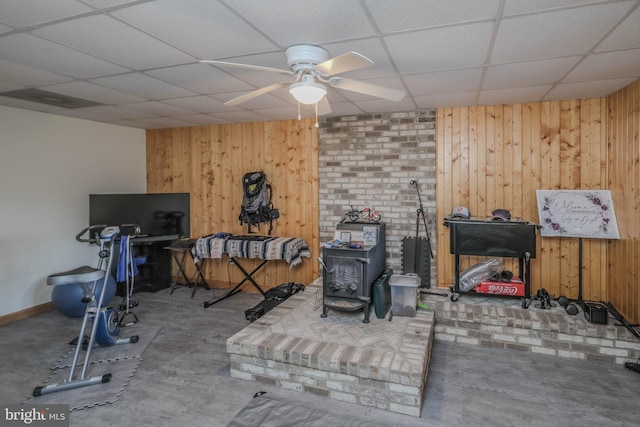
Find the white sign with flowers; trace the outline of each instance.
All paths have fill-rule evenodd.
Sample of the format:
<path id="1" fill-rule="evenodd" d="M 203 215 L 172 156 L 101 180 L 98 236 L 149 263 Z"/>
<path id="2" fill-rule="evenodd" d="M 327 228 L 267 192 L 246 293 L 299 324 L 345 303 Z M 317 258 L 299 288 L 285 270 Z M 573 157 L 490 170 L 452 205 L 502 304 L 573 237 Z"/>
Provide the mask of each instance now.
<path id="1" fill-rule="evenodd" d="M 613 239 L 620 239 L 614 208 L 609 190 L 536 190 L 541 233 L 542 237 L 567 237 Z"/>

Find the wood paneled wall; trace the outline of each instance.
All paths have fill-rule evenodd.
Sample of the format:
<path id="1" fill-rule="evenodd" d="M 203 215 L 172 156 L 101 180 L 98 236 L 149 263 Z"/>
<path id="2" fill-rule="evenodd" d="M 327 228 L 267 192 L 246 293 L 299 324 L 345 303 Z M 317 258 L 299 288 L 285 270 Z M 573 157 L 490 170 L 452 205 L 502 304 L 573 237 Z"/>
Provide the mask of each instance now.
<path id="1" fill-rule="evenodd" d="M 314 119 L 296 120 L 153 130 L 147 130 L 147 189 L 148 193 L 163 192 L 189 192 L 191 203 L 191 237 L 196 238 L 223 231 L 235 234 L 247 234 L 247 225 L 241 226 L 238 219 L 242 198 L 242 178 L 245 173 L 260 170 L 265 172 L 273 188 L 273 202 L 281 217 L 275 221 L 272 236 L 304 237 L 312 253 L 311 259 L 305 258 L 301 266 L 291 268 L 284 262 L 270 262 L 254 277 L 266 289 L 291 280 L 307 285 L 318 276 L 319 232 L 318 203 L 318 139 Z M 220 261 L 210 259 L 206 271 L 209 281 L 227 281 L 231 287 L 244 277 L 235 266 L 230 265 L 225 257 Z M 262 224 L 257 234 L 268 234 L 268 224 Z M 251 269 L 259 264 L 254 259 L 242 264 Z M 250 291 L 255 290 L 250 284 L 243 287 Z"/>
<path id="2" fill-rule="evenodd" d="M 437 115 L 437 185 L 437 279 L 438 286 L 445 287 L 453 283 L 454 259 L 449 246 L 449 229 L 443 226 L 444 217 L 457 205 L 468 206 L 473 217 L 489 217 L 495 208 L 508 209 L 513 216 L 538 223 L 536 189 L 607 189 L 606 99 L 599 98 L 568 101 L 439 109 Z M 532 293 L 543 287 L 552 294 L 578 298 L 578 269 L 583 271 L 583 295 L 585 299 L 598 300 L 607 299 L 607 240 L 583 239 L 583 264 L 579 266 L 578 239 L 541 237 L 537 237 L 537 257 L 531 263 Z M 461 269 L 465 268 L 483 259 L 476 257 L 461 257 Z M 513 260 L 506 260 L 506 267 L 517 274 L 517 263 Z"/>
<path id="3" fill-rule="evenodd" d="M 640 208 L 640 80 L 632 85 L 615 93 L 607 98 L 608 108 L 608 125 L 607 129 L 609 185 L 615 205 L 616 215 L 622 239 L 609 242 L 608 252 L 607 277 L 609 287 L 608 298 L 619 311 L 634 323 L 640 322 L 640 220 L 639 216 Z"/>

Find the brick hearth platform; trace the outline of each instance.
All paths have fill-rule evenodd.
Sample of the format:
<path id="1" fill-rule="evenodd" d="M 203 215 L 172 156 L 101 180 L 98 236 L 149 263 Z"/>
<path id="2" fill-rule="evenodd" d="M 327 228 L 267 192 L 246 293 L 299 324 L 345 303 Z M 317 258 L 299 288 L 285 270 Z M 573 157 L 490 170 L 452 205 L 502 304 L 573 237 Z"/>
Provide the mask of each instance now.
<path id="1" fill-rule="evenodd" d="M 318 279 L 304 291 L 293 296 L 227 340 L 227 350 L 231 359 L 231 377 L 270 383 L 284 388 L 324 395 L 334 399 L 420 417 L 433 337 L 434 311 L 421 309 L 415 317 L 394 316 L 391 321 L 377 318 L 372 310 L 370 324 L 363 323 L 363 311 L 345 312 L 329 310 L 327 318 L 321 318 L 320 294 L 322 284 Z"/>
<path id="2" fill-rule="evenodd" d="M 393 316 L 392 321 L 377 318 L 372 310 L 370 324 L 363 323 L 363 312 L 341 312 L 330 310 L 327 318 L 321 319 L 321 282 L 319 278 L 302 292 L 293 296 L 267 314 L 228 339 L 227 348 L 231 361 L 231 377 L 269 383 L 284 388 L 324 395 L 334 399 L 420 417 L 433 339 L 511 350 L 535 352 L 554 356 L 620 364 L 640 358 L 640 340 L 610 316 L 607 325 L 590 324 L 581 312 L 571 317 L 559 306 L 548 309 L 535 308 L 535 299 L 527 309 L 521 308 L 521 299 L 464 295 L 455 303 L 448 298 L 423 292 L 420 299 L 431 308 L 418 310 L 415 318 Z M 445 289 L 432 291 L 445 293 Z"/>
<path id="3" fill-rule="evenodd" d="M 626 328 L 617 324 L 616 319 L 609 315 L 608 323 L 604 325 L 588 323 L 581 309 L 577 315 L 568 315 L 564 309 L 556 303 L 551 309 L 536 308 L 537 301 L 533 300 L 528 309 L 521 309 L 521 300 L 517 298 L 488 297 L 477 295 L 461 296 L 457 302 L 452 302 L 447 298 L 422 293 L 422 300 L 436 311 L 435 339 L 488 347 L 527 351 L 568 358 L 591 360 L 609 363 L 623 364 L 627 361 L 636 361 L 640 356 L 640 340 Z"/>

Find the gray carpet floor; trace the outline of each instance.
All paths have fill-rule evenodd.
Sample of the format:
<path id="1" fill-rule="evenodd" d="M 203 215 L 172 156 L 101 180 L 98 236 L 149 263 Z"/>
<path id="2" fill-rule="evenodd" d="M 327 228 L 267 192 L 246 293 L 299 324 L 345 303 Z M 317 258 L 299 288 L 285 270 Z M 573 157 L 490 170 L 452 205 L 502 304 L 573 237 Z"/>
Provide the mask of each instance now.
<path id="1" fill-rule="evenodd" d="M 226 339 L 248 324 L 243 311 L 260 301 L 260 295 L 242 292 L 207 309 L 202 308 L 202 302 L 224 295 L 225 290 L 208 291 L 200 288 L 191 299 L 191 289 L 179 288 L 171 296 L 168 289 L 155 293 L 134 294 L 140 305 L 133 309 L 140 319 L 139 326 L 158 325 L 163 327 L 141 356 L 142 362 L 117 402 L 70 412 L 70 426 L 226 426 L 252 399 L 257 391 L 266 391 L 268 396 L 278 396 L 323 410 L 409 426 L 637 426 L 640 412 L 640 374 L 627 371 L 622 366 L 557 358 L 544 355 L 435 341 L 433 348 L 422 416 L 417 418 L 349 404 L 310 394 L 279 389 L 269 385 L 231 378 L 229 374 L 229 358 L 225 350 Z M 69 351 L 68 341 L 79 331 L 80 321 L 52 311 L 0 327 L 2 354 L 0 361 L 0 402 L 7 404 L 23 402 L 49 373 L 51 367 Z"/>

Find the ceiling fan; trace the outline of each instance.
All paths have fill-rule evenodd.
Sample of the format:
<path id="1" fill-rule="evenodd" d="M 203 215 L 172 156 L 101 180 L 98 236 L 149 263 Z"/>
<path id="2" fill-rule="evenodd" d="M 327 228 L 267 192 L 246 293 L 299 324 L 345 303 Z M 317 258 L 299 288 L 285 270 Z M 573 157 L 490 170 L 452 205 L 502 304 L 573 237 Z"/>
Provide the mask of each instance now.
<path id="1" fill-rule="evenodd" d="M 332 58 L 326 50 L 318 46 L 308 45 L 294 45 L 284 50 L 289 70 L 253 65 L 213 60 L 202 60 L 198 62 L 224 66 L 229 66 L 285 74 L 295 77 L 293 83 L 276 83 L 247 93 L 225 102 L 225 105 L 237 105 L 282 87 L 289 86 L 289 92 L 300 104 L 315 105 L 317 114 L 326 114 L 332 111 L 325 96 L 327 92 L 326 86 L 360 93 L 393 101 L 400 101 L 405 95 L 405 91 L 380 86 L 352 79 L 335 76 L 338 74 L 370 66 L 375 63 L 359 53 L 351 51 Z"/>

